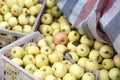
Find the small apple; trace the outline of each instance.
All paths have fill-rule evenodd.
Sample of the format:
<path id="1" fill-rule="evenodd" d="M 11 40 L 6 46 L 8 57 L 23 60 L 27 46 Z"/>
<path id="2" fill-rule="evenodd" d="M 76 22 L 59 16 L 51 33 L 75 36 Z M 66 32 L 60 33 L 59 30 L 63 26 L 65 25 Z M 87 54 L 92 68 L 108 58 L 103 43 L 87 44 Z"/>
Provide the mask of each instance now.
<path id="1" fill-rule="evenodd" d="M 54 37 L 53 43 L 54 42 L 56 44 L 66 44 L 68 40 L 67 35 L 66 33 L 62 32 L 58 32 Z"/>
<path id="2" fill-rule="evenodd" d="M 39 12 L 42 8 L 42 4 L 41 3 L 37 3 L 36 6 Z"/>
<path id="3" fill-rule="evenodd" d="M 37 70 L 36 66 L 33 64 L 29 64 L 25 66 L 25 70 L 31 73 L 31 74 L 35 72 L 35 70 Z"/>
<path id="4" fill-rule="evenodd" d="M 18 0 L 18 4 L 19 6 L 24 7 L 24 0 Z"/>
<path id="5" fill-rule="evenodd" d="M 116 67 L 119 68 L 120 68 L 120 62 L 119 64 L 120 60 L 120 56 L 117 54 L 115 55 L 114 55 L 113 59 Z"/>
<path id="6" fill-rule="evenodd" d="M 100 49 L 100 55 L 104 58 L 109 58 L 113 57 L 113 56 L 115 53 L 115 51 L 113 47 L 109 45 L 103 45 Z"/>
<path id="7" fill-rule="evenodd" d="M 4 14 L 4 20 L 7 21 L 12 17 L 13 17 L 11 12 L 8 12 Z"/>
<path id="8" fill-rule="evenodd" d="M 63 60 L 62 62 L 66 64 L 67 69 L 69 69 L 72 64 L 69 60 Z"/>
<path id="9" fill-rule="evenodd" d="M 35 5 L 39 3 L 39 0 L 33 0 L 35 4 Z"/>
<path id="10" fill-rule="evenodd" d="M 46 40 L 45 39 L 45 38 L 41 39 L 40 39 L 37 44 L 40 48 L 44 47 L 48 45 Z"/>
<path id="11" fill-rule="evenodd" d="M 83 35 L 80 39 L 80 42 L 83 44 L 87 44 L 85 45 L 92 46 L 93 45 L 94 41 L 91 37 L 87 35 Z"/>
<path id="12" fill-rule="evenodd" d="M 120 80 L 120 69 L 118 68 L 113 68 L 109 70 L 109 76 L 111 80 Z"/>
<path id="13" fill-rule="evenodd" d="M 64 76 L 67 72 L 68 71 L 66 65 L 62 62 L 57 62 L 53 64 L 52 67 L 53 73 L 56 77 L 60 78 Z"/>
<path id="14" fill-rule="evenodd" d="M 46 35 L 45 38 L 47 42 L 52 43 L 53 41 L 53 36 L 51 35 Z"/>
<path id="15" fill-rule="evenodd" d="M 0 16 L 0 22 L 4 21 L 3 20 L 3 16 L 1 14 Z"/>
<path id="16" fill-rule="evenodd" d="M 17 25 L 18 23 L 17 18 L 15 17 L 11 17 L 10 19 L 9 17 L 8 24 L 12 27 L 13 27 Z"/>
<path id="17" fill-rule="evenodd" d="M 14 25 L 16 26 L 13 26 L 12 30 L 18 32 L 22 32 L 22 26 L 18 25 Z"/>
<path id="18" fill-rule="evenodd" d="M 98 49 L 99 50 L 104 44 L 104 43 L 97 40 L 95 40 L 94 43 L 93 47 L 95 48 L 93 49 Z"/>
<path id="19" fill-rule="evenodd" d="M 110 69 L 114 68 L 115 64 L 113 60 L 114 59 L 103 59 L 102 64 L 103 68 L 107 70 L 111 70 Z"/>
<path id="20" fill-rule="evenodd" d="M 44 71 L 38 70 L 38 69 L 34 71 L 33 74 L 35 76 L 41 80 L 45 80 L 45 76 L 46 76 Z"/>
<path id="21" fill-rule="evenodd" d="M 70 73 L 78 79 L 80 79 L 84 73 L 85 72 L 84 68 L 83 68 L 77 64 L 74 64 L 70 66 L 69 71 Z"/>
<path id="22" fill-rule="evenodd" d="M 63 61 L 64 56 L 62 52 L 58 51 L 54 51 L 53 53 L 55 53 L 59 56 L 59 60 L 60 62 Z"/>
<path id="23" fill-rule="evenodd" d="M 53 6 L 51 9 L 51 13 L 53 17 L 59 17 L 63 14 L 62 13 L 58 6 Z"/>
<path id="24" fill-rule="evenodd" d="M 56 5 L 56 0 L 46 0 L 46 6 L 49 8 L 51 8 Z"/>
<path id="25" fill-rule="evenodd" d="M 23 7 L 22 14 L 28 15 L 29 13 L 30 15 L 29 9 L 25 7 Z"/>
<path id="26" fill-rule="evenodd" d="M 12 58 L 11 61 L 20 66 L 23 66 L 23 60 L 19 58 Z"/>
<path id="27" fill-rule="evenodd" d="M 74 62 L 77 62 L 79 59 L 79 57 L 76 52 L 72 51 L 71 51 L 69 52 L 68 53 L 68 54 Z"/>
<path id="28" fill-rule="evenodd" d="M 31 15 L 29 18 L 29 23 L 31 26 L 35 23 L 36 19 L 36 17 Z"/>
<path id="29" fill-rule="evenodd" d="M 87 73 L 84 73 L 81 79 L 82 80 L 95 80 L 95 78 L 94 74 L 90 72 L 85 72 Z"/>
<path id="30" fill-rule="evenodd" d="M 62 44 L 59 44 L 55 46 L 55 50 L 58 51 L 62 52 L 63 53 L 67 50 L 66 46 Z"/>
<path id="31" fill-rule="evenodd" d="M 49 61 L 49 60 L 46 54 L 40 54 L 36 55 L 35 59 L 36 63 L 36 67 L 39 68 L 43 66 L 44 66 L 48 65 Z"/>
<path id="32" fill-rule="evenodd" d="M 24 25 L 23 28 L 23 33 L 30 33 L 32 29 L 32 26 L 28 25 Z"/>
<path id="33" fill-rule="evenodd" d="M 17 4 L 18 0 L 5 0 L 6 5 L 10 8 L 15 4 Z"/>
<path id="34" fill-rule="evenodd" d="M 75 41 L 79 40 L 80 36 L 78 32 L 76 31 L 73 31 L 69 32 L 68 36 L 68 40 L 71 41 Z"/>
<path id="35" fill-rule="evenodd" d="M 40 69 L 40 70 L 45 72 L 46 75 L 53 75 L 53 72 L 51 67 L 49 66 L 42 66 Z"/>
<path id="36" fill-rule="evenodd" d="M 41 48 L 41 54 L 45 54 L 48 55 L 52 53 L 51 47 L 50 49 L 48 46 L 45 46 Z"/>
<path id="37" fill-rule="evenodd" d="M 88 55 L 90 51 L 90 49 L 87 45 L 83 44 L 79 44 L 77 47 L 76 52 L 80 57 L 84 57 Z"/>
<path id="38" fill-rule="evenodd" d="M 44 24 L 51 24 L 53 20 L 53 16 L 51 15 L 52 14 L 46 13 L 42 15 L 41 18 L 41 22 Z"/>
<path id="39" fill-rule="evenodd" d="M 34 0 L 24 0 L 24 3 L 25 7 L 29 8 L 35 5 Z"/>
<path id="40" fill-rule="evenodd" d="M 99 80 L 110 80 L 109 75 L 109 71 L 105 69 L 101 69 L 99 72 L 98 77 L 99 75 L 98 79 L 99 77 Z"/>
<path id="41" fill-rule="evenodd" d="M 66 73 L 64 77 L 63 75 L 63 80 L 76 80 L 76 77 L 71 74 L 72 73 L 67 73 L 67 75 Z"/>
<path id="42" fill-rule="evenodd" d="M 54 30 L 53 31 L 52 36 L 55 36 L 59 31 L 60 33 L 60 29 L 56 29 Z"/>
<path id="43" fill-rule="evenodd" d="M 84 68 L 85 68 L 86 61 L 89 59 L 85 57 L 81 57 L 81 59 L 80 57 L 77 63 L 79 65 Z"/>
<path id="44" fill-rule="evenodd" d="M 18 21 L 20 25 L 25 25 L 29 23 L 29 19 L 27 15 L 22 13 L 22 15 L 21 13 L 18 17 Z"/>
<path id="45" fill-rule="evenodd" d="M 60 26 L 60 30 L 63 32 L 67 34 L 71 31 L 71 26 L 67 24 Z"/>
<path id="46" fill-rule="evenodd" d="M 39 11 L 36 6 L 31 6 L 29 9 L 29 11 L 32 16 L 36 16 L 37 15 Z"/>
<path id="47" fill-rule="evenodd" d="M 24 55 L 25 52 L 23 48 L 19 46 L 13 46 L 15 47 L 11 48 L 10 52 L 11 54 L 11 58 L 21 58 L 22 59 Z"/>
<path id="48" fill-rule="evenodd" d="M 68 49 L 71 51 L 76 51 L 77 46 L 81 43 L 78 41 L 70 41 L 69 43 L 68 41 L 67 48 Z"/>
<path id="49" fill-rule="evenodd" d="M 84 35 L 85 33 L 83 30 L 79 29 L 78 31 L 80 35 Z"/>
<path id="50" fill-rule="evenodd" d="M 24 67 L 25 66 L 29 64 L 35 64 L 35 57 L 32 55 L 25 55 L 23 58 Z"/>
<path id="51" fill-rule="evenodd" d="M 10 7 L 9 9 L 8 5 L 3 5 L 1 8 L 1 13 L 4 14 L 10 11 Z"/>
<path id="52" fill-rule="evenodd" d="M 11 11 L 12 15 L 17 17 L 18 16 L 22 13 L 22 7 L 19 5 L 15 4 L 11 7 Z"/>
<path id="53" fill-rule="evenodd" d="M 48 40 L 48 44 L 50 48 L 52 51 L 55 50 L 55 46 L 56 46 L 53 42 L 49 42 Z"/>
<path id="54" fill-rule="evenodd" d="M 1 22 L 0 23 L 0 28 L 9 29 L 10 29 L 10 27 L 8 23 L 9 22 L 3 21 Z"/>
<path id="55" fill-rule="evenodd" d="M 47 75 L 45 78 L 45 80 L 59 80 L 53 75 Z"/>
<path id="56" fill-rule="evenodd" d="M 89 72 L 93 72 L 94 70 L 98 70 L 99 69 L 99 65 L 97 61 L 96 60 L 88 59 L 87 61 L 86 59 L 85 67 Z"/>

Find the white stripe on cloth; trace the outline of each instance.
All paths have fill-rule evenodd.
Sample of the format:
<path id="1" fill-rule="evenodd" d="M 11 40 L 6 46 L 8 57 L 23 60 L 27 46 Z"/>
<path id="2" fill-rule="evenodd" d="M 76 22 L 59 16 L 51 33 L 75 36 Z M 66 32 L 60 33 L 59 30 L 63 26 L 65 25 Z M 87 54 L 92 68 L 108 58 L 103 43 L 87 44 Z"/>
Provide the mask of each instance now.
<path id="1" fill-rule="evenodd" d="M 69 18 L 68 18 L 72 25 L 73 24 L 74 24 L 79 15 L 79 14 L 81 11 L 83 7 L 87 0 L 79 0 L 73 9 L 73 10 Z"/>
<path id="2" fill-rule="evenodd" d="M 100 21 L 102 27 L 104 28 L 116 15 L 120 10 L 120 0 L 116 0 L 111 8 L 101 17 L 99 21 Z"/>

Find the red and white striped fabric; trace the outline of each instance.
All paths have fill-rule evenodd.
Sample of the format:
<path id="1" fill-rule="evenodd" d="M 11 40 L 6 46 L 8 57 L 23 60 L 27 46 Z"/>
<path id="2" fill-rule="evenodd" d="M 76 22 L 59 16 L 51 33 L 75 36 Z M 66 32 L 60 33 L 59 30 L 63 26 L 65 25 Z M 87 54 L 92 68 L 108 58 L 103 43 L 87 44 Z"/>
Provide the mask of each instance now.
<path id="1" fill-rule="evenodd" d="M 87 33 L 87 34 L 92 36 L 96 39 L 103 42 L 108 43 L 112 43 L 114 47 L 118 54 L 120 54 L 120 41 L 119 43 L 120 39 L 120 0 L 58 0 L 57 6 L 61 9 L 73 26 L 80 30 L 82 30 Z"/>

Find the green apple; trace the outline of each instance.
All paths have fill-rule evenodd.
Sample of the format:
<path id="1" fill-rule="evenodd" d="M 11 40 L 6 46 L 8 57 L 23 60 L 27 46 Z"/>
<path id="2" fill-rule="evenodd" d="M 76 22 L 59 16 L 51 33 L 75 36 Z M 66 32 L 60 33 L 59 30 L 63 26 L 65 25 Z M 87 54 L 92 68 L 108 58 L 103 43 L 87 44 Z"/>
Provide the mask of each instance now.
<path id="1" fill-rule="evenodd" d="M 80 36 L 78 32 L 76 31 L 73 31 L 69 32 L 68 36 L 68 40 L 71 41 L 75 41 L 79 40 Z"/>
<path id="2" fill-rule="evenodd" d="M 99 72 L 98 77 L 99 75 L 98 79 L 101 80 L 110 80 L 109 75 L 109 71 L 105 69 L 101 69 Z"/>
<path id="3" fill-rule="evenodd" d="M 46 0 L 46 6 L 49 8 L 51 8 L 56 5 L 56 0 Z"/>
<path id="4" fill-rule="evenodd" d="M 94 70 L 98 70 L 99 69 L 99 65 L 97 61 L 96 60 L 88 59 L 87 61 L 86 59 L 85 67 L 88 71 L 93 72 Z"/>
<path id="5" fill-rule="evenodd" d="M 41 22 L 44 24 L 51 24 L 53 21 L 53 16 L 50 14 L 48 13 L 46 13 L 42 15 L 41 18 Z"/>
<path id="6" fill-rule="evenodd" d="M 39 0 L 33 0 L 35 4 L 35 5 L 39 3 Z"/>
<path id="7" fill-rule="evenodd" d="M 14 25 L 16 26 L 13 26 L 12 30 L 18 32 L 22 32 L 22 26 L 18 25 Z"/>
<path id="8" fill-rule="evenodd" d="M 32 55 L 25 55 L 23 58 L 24 67 L 25 66 L 29 64 L 35 64 L 35 57 Z"/>
<path id="9" fill-rule="evenodd" d="M 83 30 L 79 29 L 78 31 L 80 35 L 84 35 L 85 33 Z"/>
<path id="10" fill-rule="evenodd" d="M 15 47 L 12 47 L 10 51 L 11 55 L 11 58 L 21 58 L 22 59 L 25 53 L 24 49 L 22 47 L 18 46 L 13 46 Z"/>
<path id="11" fill-rule="evenodd" d="M 76 52 L 72 51 L 68 52 L 68 53 L 73 61 L 76 62 L 79 60 L 79 57 Z"/>
<path id="12" fill-rule="evenodd" d="M 120 55 L 116 54 L 117 55 L 114 55 L 113 59 L 116 67 L 119 68 L 120 68 L 120 63 L 119 65 L 120 59 Z"/>
<path id="13" fill-rule="evenodd" d="M 18 21 L 20 25 L 25 25 L 29 23 L 29 19 L 27 15 L 22 13 L 22 15 L 21 13 L 18 17 Z"/>
<path id="14" fill-rule="evenodd" d="M 30 15 L 29 9 L 25 7 L 23 7 L 22 14 L 28 15 L 29 13 Z"/>
<path id="15" fill-rule="evenodd" d="M 32 26 L 28 25 L 24 25 L 23 28 L 23 33 L 30 33 L 32 29 Z"/>
<path id="16" fill-rule="evenodd" d="M 62 44 L 59 44 L 55 46 L 55 50 L 58 51 L 62 52 L 63 53 L 67 50 L 66 46 Z"/>
<path id="17" fill-rule="evenodd" d="M 76 52 L 80 57 L 84 57 L 88 55 L 90 51 L 90 49 L 87 45 L 83 44 L 79 44 L 77 47 Z"/>
<path id="18" fill-rule="evenodd" d="M 103 45 L 100 49 L 100 55 L 104 58 L 109 58 L 113 57 L 113 56 L 115 53 L 115 51 L 113 47 L 109 45 Z"/>
<path id="19" fill-rule="evenodd" d="M 52 36 L 54 36 L 61 31 L 59 30 L 61 29 L 56 29 L 54 30 L 53 31 Z"/>
<path id="20" fill-rule="evenodd" d="M 1 22 L 0 23 L 0 28 L 9 29 L 11 28 L 8 23 L 9 22 L 3 21 Z"/>
<path id="21" fill-rule="evenodd" d="M 47 75 L 45 78 L 45 80 L 57 80 L 57 78 L 53 75 Z"/>
<path id="22" fill-rule="evenodd" d="M 107 70 L 109 70 L 115 67 L 115 63 L 114 63 L 113 59 L 103 59 L 102 64 L 103 68 Z"/>
<path id="23" fill-rule="evenodd" d="M 47 42 L 52 43 L 53 43 L 53 36 L 51 35 L 46 35 L 45 38 Z"/>
<path id="24" fill-rule="evenodd" d="M 42 4 L 41 3 L 37 3 L 36 6 L 39 12 L 42 8 Z"/>
<path id="25" fill-rule="evenodd" d="M 88 46 L 92 46 L 94 42 L 94 41 L 91 37 L 87 35 L 83 35 L 80 39 L 81 44 L 86 44 Z"/>
<path id="26" fill-rule="evenodd" d="M 53 17 L 59 17 L 63 14 L 62 13 L 58 6 L 53 6 L 51 9 L 51 13 Z"/>
<path id="27" fill-rule="evenodd" d="M 95 78 L 94 74 L 90 72 L 85 72 L 87 73 L 84 73 L 81 79 L 82 80 L 95 80 Z"/>
<path id="28" fill-rule="evenodd" d="M 118 68 L 113 68 L 109 70 L 109 76 L 111 80 L 120 80 L 120 69 Z"/>
<path id="29" fill-rule="evenodd" d="M 53 73 L 56 77 L 60 78 L 64 76 L 67 72 L 68 71 L 66 65 L 62 62 L 57 62 L 53 64 L 52 67 Z"/>
<path id="30" fill-rule="evenodd" d="M 77 64 L 74 64 L 70 66 L 69 71 L 70 73 L 78 79 L 80 79 L 85 72 L 84 68 L 83 68 Z"/>
<path id="31" fill-rule="evenodd" d="M 95 40 L 93 45 L 94 49 L 98 49 L 99 50 L 104 44 L 104 43 L 97 40 Z"/>
<path id="32" fill-rule="evenodd" d="M 15 4 L 19 3 L 18 2 L 18 0 L 5 0 L 6 5 L 10 8 Z"/>
<path id="33" fill-rule="evenodd" d="M 45 76 L 46 76 L 44 71 L 38 70 L 38 69 L 34 71 L 33 74 L 35 76 L 41 80 L 45 80 Z"/>
<path id="34" fill-rule="evenodd" d="M 67 73 L 67 75 L 66 73 L 64 77 L 63 75 L 63 80 L 76 80 L 76 77 L 71 74 L 72 73 Z"/>
<path id="35" fill-rule="evenodd" d="M 55 46 L 56 46 L 53 42 L 49 42 L 48 40 L 48 44 L 50 48 L 52 51 L 55 50 Z"/>
<path id="36" fill-rule="evenodd" d="M 18 16 L 22 13 L 22 7 L 19 5 L 15 4 L 11 7 L 11 11 L 12 15 L 17 17 Z"/>
<path id="37" fill-rule="evenodd" d="M 85 68 L 86 61 L 89 59 L 85 57 L 81 57 L 81 59 L 80 57 L 77 63 L 79 65 L 84 68 Z"/>
<path id="38" fill-rule="evenodd" d="M 37 70 L 36 66 L 33 64 L 29 64 L 25 66 L 25 70 L 31 73 L 31 74 L 35 72 L 35 70 Z"/>
<path id="39" fill-rule="evenodd" d="M 46 75 L 53 75 L 53 72 L 51 67 L 49 66 L 42 66 L 40 69 L 40 70 L 45 72 Z"/>
<path id="40" fill-rule="evenodd" d="M 40 54 L 36 55 L 35 59 L 36 63 L 36 67 L 39 68 L 43 66 L 44 66 L 48 65 L 49 61 L 49 60 L 46 54 Z"/>
<path id="41" fill-rule="evenodd" d="M 12 58 L 11 61 L 20 66 L 23 66 L 23 60 L 19 58 Z"/>
<path id="42" fill-rule="evenodd" d="M 40 50 L 38 46 L 36 45 L 29 45 L 31 46 L 27 46 L 26 50 L 27 54 L 31 54 L 34 55 L 32 54 L 36 55 L 40 53 Z"/>
<path id="43" fill-rule="evenodd" d="M 2 17 L 4 16 L 0 15 L 0 22 L 2 22 L 4 18 Z"/>
<path id="44" fill-rule="evenodd" d="M 57 55 L 55 51 L 50 54 L 48 56 L 50 63 L 53 64 L 59 61 L 59 56 L 58 53 Z"/>
<path id="45" fill-rule="evenodd" d="M 66 64 L 67 69 L 69 70 L 69 69 L 72 64 L 69 60 L 65 60 L 61 61 L 65 64 Z"/>
<path id="46" fill-rule="evenodd" d="M 29 9 L 29 11 L 32 16 L 36 16 L 38 14 L 39 10 L 38 11 L 37 6 L 31 6 Z"/>
<path id="47" fill-rule="evenodd" d="M 4 20 L 7 21 L 12 17 L 13 17 L 11 12 L 8 12 L 4 14 Z"/>
<path id="48" fill-rule="evenodd" d="M 29 8 L 35 5 L 34 0 L 24 0 L 24 3 L 25 7 Z"/>
<path id="49" fill-rule="evenodd" d="M 10 11 L 10 7 L 9 9 L 8 5 L 4 5 L 1 7 L 1 11 L 3 15 L 4 14 Z"/>
<path id="50" fill-rule="evenodd" d="M 29 25 L 31 25 L 31 26 L 35 23 L 36 19 L 36 17 L 31 15 L 29 18 Z"/>
<path id="51" fill-rule="evenodd" d="M 18 23 L 17 18 L 15 17 L 11 17 L 10 19 L 9 17 L 8 24 L 12 27 L 13 27 L 17 25 Z"/>
<path id="52" fill-rule="evenodd" d="M 54 21 L 54 22 L 51 23 L 51 26 L 53 30 L 60 29 L 60 24 L 59 23 Z"/>
<path id="53" fill-rule="evenodd" d="M 68 41 L 67 48 L 68 50 L 72 51 L 76 51 L 77 46 L 81 43 L 78 41 L 70 41 L 69 43 Z"/>
<path id="54" fill-rule="evenodd" d="M 45 39 L 45 38 L 41 39 L 40 39 L 37 44 L 40 48 L 44 47 L 48 45 L 46 40 Z"/>
<path id="55" fill-rule="evenodd" d="M 50 47 L 46 46 L 45 46 L 41 48 L 41 54 L 45 54 L 48 55 L 52 53 L 52 51 Z"/>
<path id="56" fill-rule="evenodd" d="M 24 0 L 18 0 L 18 4 L 19 6 L 24 7 Z"/>
<path id="57" fill-rule="evenodd" d="M 65 25 L 60 26 L 60 29 L 63 33 L 64 31 L 67 35 L 71 30 L 71 26 L 67 24 L 63 24 Z"/>

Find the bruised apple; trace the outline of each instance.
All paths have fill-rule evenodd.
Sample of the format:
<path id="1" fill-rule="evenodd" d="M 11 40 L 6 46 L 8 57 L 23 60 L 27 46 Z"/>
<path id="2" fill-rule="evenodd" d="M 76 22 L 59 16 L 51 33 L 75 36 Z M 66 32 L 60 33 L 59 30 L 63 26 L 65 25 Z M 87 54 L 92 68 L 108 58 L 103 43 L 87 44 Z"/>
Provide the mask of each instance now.
<path id="1" fill-rule="evenodd" d="M 68 39 L 66 34 L 63 32 L 58 32 L 54 37 L 54 43 L 57 44 L 66 44 Z"/>

